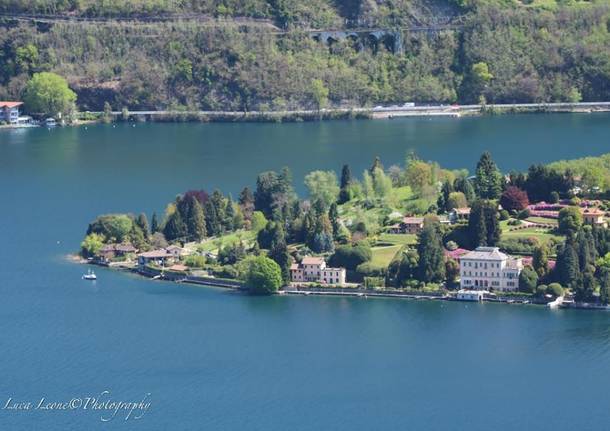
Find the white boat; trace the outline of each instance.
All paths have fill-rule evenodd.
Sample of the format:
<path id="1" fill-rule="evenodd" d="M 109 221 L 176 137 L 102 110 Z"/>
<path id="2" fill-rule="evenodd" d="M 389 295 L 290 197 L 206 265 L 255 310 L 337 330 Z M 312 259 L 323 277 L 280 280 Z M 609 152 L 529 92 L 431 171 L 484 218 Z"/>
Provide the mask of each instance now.
<path id="1" fill-rule="evenodd" d="M 53 118 L 47 118 L 45 121 L 45 125 L 48 127 L 55 127 L 57 124 L 56 120 Z"/>
<path id="2" fill-rule="evenodd" d="M 91 270 L 89 269 L 87 274 L 85 274 L 81 277 L 85 280 L 96 280 L 97 278 L 96 274 Z"/>

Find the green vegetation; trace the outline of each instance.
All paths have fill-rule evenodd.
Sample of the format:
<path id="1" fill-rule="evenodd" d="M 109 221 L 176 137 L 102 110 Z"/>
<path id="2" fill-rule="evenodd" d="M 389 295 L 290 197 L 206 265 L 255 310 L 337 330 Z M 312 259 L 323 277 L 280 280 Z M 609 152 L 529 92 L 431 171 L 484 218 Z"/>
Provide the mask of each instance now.
<path id="1" fill-rule="evenodd" d="M 389 0 L 381 2 L 313 0 L 308 1 L 214 0 L 173 1 L 165 0 L 105 1 L 0 0 L 0 11 L 12 13 L 35 13 L 90 17 L 138 17 L 141 21 L 73 22 L 62 21 L 33 23 L 2 18 L 0 42 L 0 99 L 18 99 L 34 73 L 52 72 L 64 77 L 77 94 L 80 110 L 104 111 L 106 101 L 113 110 L 161 109 L 237 110 L 242 111 L 299 108 L 321 109 L 327 106 L 366 106 L 407 101 L 443 103 L 589 101 L 610 99 L 608 44 L 610 40 L 607 24 L 610 14 L 607 1 L 571 1 L 541 0 L 525 1 Z M 371 44 L 365 36 L 360 44 L 346 38 L 328 45 L 314 40 L 303 30 L 314 28 L 362 27 L 396 29 L 433 25 L 442 21 L 462 23 L 460 27 L 432 32 L 401 31 L 402 52 L 394 54 L 387 49 L 394 41 L 383 39 Z M 149 18 L 195 13 L 209 15 L 208 19 L 155 22 Z M 270 20 L 261 23 L 243 17 Z"/>
<path id="2" fill-rule="evenodd" d="M 279 265 L 271 259 L 263 256 L 249 258 L 245 262 L 246 270 L 244 280 L 247 286 L 252 293 L 259 294 L 268 294 L 275 293 L 282 285 L 282 278 L 281 269 Z"/>
<path id="3" fill-rule="evenodd" d="M 65 116 L 71 113 L 74 109 L 74 103 L 76 100 L 76 94 L 69 88 L 65 79 L 57 74 L 48 72 L 43 72 L 39 73 L 35 73 L 27 83 L 23 92 L 23 97 L 26 107 L 30 112 L 50 116 Z"/>
<path id="4" fill-rule="evenodd" d="M 434 290 L 458 286 L 459 267 L 452 252 L 459 247 L 469 249 L 482 245 L 495 246 L 513 255 L 532 257 L 519 278 L 520 292 L 541 299 L 552 297 L 566 290 L 579 301 L 606 303 L 610 297 L 610 230 L 602 224 L 586 224 L 581 214 L 581 202 L 607 208 L 608 201 L 588 201 L 593 196 L 604 196 L 609 190 L 587 191 L 580 199 L 575 197 L 573 187 L 578 183 L 569 170 L 561 171 L 544 166 L 531 166 L 527 173 L 513 173 L 506 179 L 498 170 L 489 153 L 481 158 L 478 175 L 473 182 L 466 171 L 449 171 L 408 153 L 404 167 L 394 165 L 386 169 L 378 157 L 359 179 L 352 175 L 348 165 L 343 167 L 340 182 L 333 172 L 316 171 L 304 176 L 309 198 L 301 200 L 295 192 L 290 170 L 268 171 L 258 175 L 254 191 L 244 187 L 237 202 L 219 191 L 191 190 L 179 195 L 168 205 L 162 219 L 153 214 L 151 225 L 145 215 L 117 214 L 101 215 L 91 222 L 81 246 L 81 254 L 87 258 L 98 258 L 104 245 L 132 245 L 141 251 L 165 248 L 170 244 L 178 244 L 189 252 L 179 260 L 189 268 L 207 272 L 216 277 L 245 280 L 254 293 L 271 293 L 290 281 L 290 265 L 312 255 L 323 257 L 330 267 L 346 267 L 348 282 L 392 288 Z M 556 204 L 538 204 L 554 214 L 531 216 L 523 204 L 530 201 L 527 190 L 534 185 L 543 196 L 557 195 Z M 451 220 L 443 207 L 456 192 L 470 203 L 469 220 Z M 107 257 L 102 253 L 103 259 L 130 260 L 124 255 Z M 499 202 L 505 203 L 510 208 L 499 211 Z M 395 233 L 413 230 L 414 225 L 419 234 Z M 548 226 L 529 226 L 525 220 Z M 503 178 L 496 192 L 496 178 Z M 487 198 L 493 192 L 497 199 Z"/>

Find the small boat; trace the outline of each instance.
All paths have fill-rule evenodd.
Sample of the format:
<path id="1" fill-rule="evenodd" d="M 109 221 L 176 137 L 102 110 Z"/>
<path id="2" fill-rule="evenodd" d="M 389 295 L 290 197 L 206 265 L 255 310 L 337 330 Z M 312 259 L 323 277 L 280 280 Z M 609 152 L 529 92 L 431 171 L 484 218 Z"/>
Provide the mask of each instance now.
<path id="1" fill-rule="evenodd" d="M 45 120 L 45 125 L 48 127 L 53 127 L 57 126 L 57 123 L 55 119 L 53 118 L 48 118 L 46 119 Z"/>
<path id="2" fill-rule="evenodd" d="M 88 273 L 83 275 L 82 278 L 82 279 L 87 280 L 96 280 L 97 278 L 96 274 L 91 270 L 88 270 Z"/>

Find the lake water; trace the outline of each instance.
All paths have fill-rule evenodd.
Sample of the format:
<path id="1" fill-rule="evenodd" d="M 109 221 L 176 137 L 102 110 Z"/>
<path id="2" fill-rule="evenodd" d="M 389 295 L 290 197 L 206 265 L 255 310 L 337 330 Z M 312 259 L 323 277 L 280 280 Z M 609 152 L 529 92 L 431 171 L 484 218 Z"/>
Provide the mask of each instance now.
<path id="1" fill-rule="evenodd" d="M 531 163 L 610 152 L 610 114 L 589 115 L 532 115 L 453 119 L 418 119 L 288 124 L 150 124 L 0 131 L 0 343 L 0 429 L 13 430 L 369 430 L 373 429 L 498 430 L 530 429 L 605 430 L 610 416 L 610 313 L 551 311 L 538 307 L 368 299 L 271 297 L 256 298 L 216 289 L 166 284 L 99 269 L 97 283 L 82 282 L 83 267 L 66 261 L 65 254 L 76 250 L 88 222 L 99 213 L 161 210 L 166 202 L 187 188 L 218 188 L 236 195 L 243 184 L 253 185 L 257 172 L 291 166 L 299 191 L 305 173 L 313 169 L 339 169 L 344 162 L 360 173 L 379 154 L 386 165 L 402 163 L 407 150 L 414 149 L 422 158 L 436 160 L 448 168 L 474 167 L 480 153 L 488 148 L 503 169 L 524 169 Z M 77 410 L 11 410 L 3 408 L 11 397 L 13 402 L 61 402 L 98 396 L 105 390 L 102 400 L 139 401 L 148 393 L 151 407 L 141 419 L 125 421 L 124 411 L 107 422 L 109 411 Z"/>

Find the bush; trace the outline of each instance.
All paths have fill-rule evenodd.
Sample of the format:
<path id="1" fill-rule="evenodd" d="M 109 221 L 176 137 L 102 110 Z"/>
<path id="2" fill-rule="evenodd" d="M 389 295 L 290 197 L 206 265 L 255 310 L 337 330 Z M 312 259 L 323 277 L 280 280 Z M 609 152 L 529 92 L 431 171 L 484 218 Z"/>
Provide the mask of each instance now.
<path id="1" fill-rule="evenodd" d="M 244 262 L 246 270 L 245 277 L 245 282 L 248 287 L 250 292 L 256 294 L 271 294 L 276 292 L 282 286 L 282 278 L 281 269 L 276 262 L 264 256 L 259 256 L 255 257 L 251 257 Z"/>
<path id="2" fill-rule="evenodd" d="M 213 272 L 213 275 L 217 277 L 229 279 L 237 279 L 239 276 L 239 272 L 236 267 L 235 267 L 231 265 L 224 265 L 226 266 L 222 266 L 217 270 Z"/>
<path id="3" fill-rule="evenodd" d="M 558 283 L 550 283 L 547 289 L 547 293 L 549 293 L 555 296 L 556 297 L 562 296 L 564 293 L 564 288 Z"/>
<path id="4" fill-rule="evenodd" d="M 449 241 L 445 244 L 445 248 L 450 251 L 454 251 L 455 250 L 458 248 L 458 244 L 454 241 Z"/>
<path id="5" fill-rule="evenodd" d="M 204 256 L 198 255 L 189 255 L 191 256 L 187 256 L 184 260 L 184 264 L 189 267 L 194 268 L 202 268 L 206 265 L 206 260 Z"/>
<path id="6" fill-rule="evenodd" d="M 329 265 L 333 267 L 343 267 L 350 270 L 355 270 L 360 264 L 371 261 L 372 253 L 370 246 L 360 243 L 353 246 L 347 245 L 341 246 L 336 249 L 334 254 L 329 259 Z"/>
<path id="7" fill-rule="evenodd" d="M 385 275 L 385 268 L 381 266 L 376 265 L 370 262 L 366 262 L 357 266 L 356 271 L 366 277 L 381 277 Z"/>
<path id="8" fill-rule="evenodd" d="M 518 218 L 521 220 L 525 219 L 531 216 L 531 214 L 529 210 L 528 209 L 524 209 L 518 213 Z"/>
<path id="9" fill-rule="evenodd" d="M 500 220 L 505 221 L 503 220 L 507 220 L 511 217 L 510 216 L 508 211 L 503 209 L 503 210 L 500 211 L 499 216 Z"/>
<path id="10" fill-rule="evenodd" d="M 539 246 L 539 240 L 533 237 L 528 238 L 513 238 L 501 240 L 498 245 L 502 250 L 510 254 L 533 254 L 535 248 Z"/>

